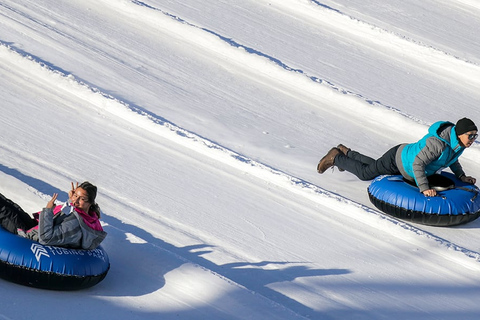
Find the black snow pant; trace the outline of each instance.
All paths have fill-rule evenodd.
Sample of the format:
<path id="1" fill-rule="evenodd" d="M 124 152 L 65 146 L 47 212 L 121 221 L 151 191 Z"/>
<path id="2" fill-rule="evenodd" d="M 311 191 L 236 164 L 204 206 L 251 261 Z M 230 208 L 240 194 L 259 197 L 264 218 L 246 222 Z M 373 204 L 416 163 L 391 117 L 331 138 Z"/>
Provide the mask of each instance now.
<path id="1" fill-rule="evenodd" d="M 345 156 L 342 152 L 335 157 L 334 164 L 338 167 L 356 175 L 359 179 L 364 181 L 373 179 L 381 175 L 393 175 L 400 174 L 399 170 L 396 164 L 396 154 L 400 145 L 398 145 L 389 150 L 377 160 L 359 153 L 355 151 L 351 150 Z"/>
<path id="2" fill-rule="evenodd" d="M 34 219 L 27 213 L 17 204 L 12 201 L 1 194 L 0 195 L 0 225 L 5 229 L 12 233 L 17 234 L 17 229 L 29 230 L 39 223 Z"/>

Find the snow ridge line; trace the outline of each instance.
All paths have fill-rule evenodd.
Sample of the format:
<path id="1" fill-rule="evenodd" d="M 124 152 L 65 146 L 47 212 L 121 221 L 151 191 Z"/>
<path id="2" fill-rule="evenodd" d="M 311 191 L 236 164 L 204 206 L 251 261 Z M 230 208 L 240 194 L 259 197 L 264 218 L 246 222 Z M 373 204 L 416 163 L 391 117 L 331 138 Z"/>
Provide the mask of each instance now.
<path id="1" fill-rule="evenodd" d="M 277 58 L 268 54 L 247 46 L 207 28 L 201 27 L 185 20 L 160 8 L 150 5 L 143 1 L 137 0 L 131 0 L 131 3 L 143 9 L 148 9 L 146 13 L 141 12 L 131 17 L 134 18 L 140 16 L 145 18 L 148 11 L 152 11 L 153 14 L 158 13 L 174 21 L 190 28 L 193 28 L 207 34 L 207 38 L 205 35 L 198 34 L 194 43 L 210 51 L 215 51 L 217 55 L 221 55 L 225 60 L 234 60 L 244 68 L 248 65 L 253 65 L 254 72 L 269 76 L 270 80 L 278 83 L 278 79 L 286 76 L 282 71 L 287 71 L 289 79 L 289 87 L 305 92 L 320 100 L 325 100 L 332 92 L 341 94 L 350 97 L 356 98 L 362 102 L 363 106 L 356 104 L 356 107 L 362 107 L 366 109 L 367 105 L 378 107 L 384 110 L 395 112 L 402 117 L 420 124 L 427 125 L 424 121 L 393 106 L 386 105 L 377 100 L 371 99 L 360 94 L 343 88 L 328 80 L 316 76 L 310 75 L 302 69 L 291 67 Z M 185 41 L 185 37 L 181 31 L 173 30 L 177 28 L 169 28 L 168 31 L 172 34 L 176 33 Z M 232 52 L 228 47 L 224 48 L 225 43 L 231 48 L 243 50 Z M 149 19 L 145 19 L 141 22 L 152 24 Z M 213 36 L 215 39 L 208 39 L 208 35 Z M 319 92 L 319 84 L 324 89 Z M 377 119 L 382 120 L 382 116 L 380 114 Z M 162 24 L 161 29 L 168 28 Z M 191 38 L 186 40 L 190 42 L 194 42 Z M 124 9 L 117 9 L 123 11 L 126 7 L 121 7 Z M 266 59 L 270 64 L 265 64 Z M 132 11 L 136 8 L 128 8 Z M 343 108 L 349 104 L 343 104 Z M 253 62 L 246 62 L 246 59 Z M 282 88 L 285 84 L 286 83 L 282 83 Z M 357 113 L 358 109 L 353 111 Z M 245 56 L 246 53 L 250 57 Z M 271 70 L 277 67 L 276 70 Z"/>
<path id="2" fill-rule="evenodd" d="M 92 104 L 97 109 L 122 119 L 138 127 L 219 162 L 268 182 L 322 206 L 330 207 L 336 212 L 370 226 L 382 230 L 388 229 L 391 234 L 399 238 L 413 243 L 473 270 L 479 270 L 480 253 L 465 248 L 412 225 L 385 215 L 378 211 L 339 195 L 317 186 L 307 181 L 293 176 L 229 149 L 178 126 L 161 117 L 130 104 L 85 83 L 73 76 L 54 69 L 45 63 L 23 53 L 19 53 L 0 41 L 0 56 L 7 55 L 10 62 L 30 75 L 50 84 Z"/>

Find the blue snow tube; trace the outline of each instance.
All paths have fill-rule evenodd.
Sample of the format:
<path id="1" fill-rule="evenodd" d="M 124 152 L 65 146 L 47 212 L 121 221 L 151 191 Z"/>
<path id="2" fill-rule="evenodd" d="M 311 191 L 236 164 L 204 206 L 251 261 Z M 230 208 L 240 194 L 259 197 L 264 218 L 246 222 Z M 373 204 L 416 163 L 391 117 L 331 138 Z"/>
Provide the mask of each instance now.
<path id="1" fill-rule="evenodd" d="M 31 240 L 15 235 L 0 227 L 0 277 L 6 280 L 33 287 L 45 289 L 60 290 L 75 290 L 87 288 L 95 285 L 104 279 L 109 269 L 110 265 L 108 255 L 101 246 L 93 250 L 88 250 L 74 249 L 51 246 L 45 246 Z"/>
<path id="2" fill-rule="evenodd" d="M 435 226 L 450 226 L 462 224 L 475 220 L 480 216 L 480 189 L 473 185 L 465 183 L 458 179 L 451 173 L 444 172 L 428 177 L 430 186 L 437 190 L 438 196 L 432 197 L 425 197 L 419 190 L 417 186 L 404 180 L 401 175 L 386 176 L 381 176 L 372 181 L 368 189 L 370 200 L 378 209 L 392 216 L 421 224 Z"/>

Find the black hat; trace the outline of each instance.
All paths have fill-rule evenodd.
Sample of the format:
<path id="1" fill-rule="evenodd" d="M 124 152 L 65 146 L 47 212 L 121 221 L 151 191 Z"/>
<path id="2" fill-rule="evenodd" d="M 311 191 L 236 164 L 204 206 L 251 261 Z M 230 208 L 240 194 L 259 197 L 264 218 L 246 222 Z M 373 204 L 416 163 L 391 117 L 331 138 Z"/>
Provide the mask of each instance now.
<path id="1" fill-rule="evenodd" d="M 455 127 L 456 132 L 457 136 L 458 136 L 467 132 L 472 131 L 478 131 L 476 126 L 473 121 L 467 118 L 463 118 L 459 120 L 458 120 Z"/>

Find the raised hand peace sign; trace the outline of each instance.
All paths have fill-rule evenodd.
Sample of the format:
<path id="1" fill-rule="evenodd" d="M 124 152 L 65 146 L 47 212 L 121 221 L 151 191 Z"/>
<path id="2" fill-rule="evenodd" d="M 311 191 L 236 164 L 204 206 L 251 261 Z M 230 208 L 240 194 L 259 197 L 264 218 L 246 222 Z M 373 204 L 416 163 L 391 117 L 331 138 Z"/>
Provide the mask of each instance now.
<path id="1" fill-rule="evenodd" d="M 51 208 L 55 207 L 55 202 L 58 196 L 58 194 L 56 193 L 54 193 L 50 201 L 47 203 L 46 208 Z"/>
<path id="2" fill-rule="evenodd" d="M 72 200 L 72 198 L 75 192 L 76 188 L 78 188 L 79 184 L 77 181 L 76 185 L 75 187 L 73 182 L 71 182 L 71 190 L 69 190 L 68 194 L 70 203 Z"/>

